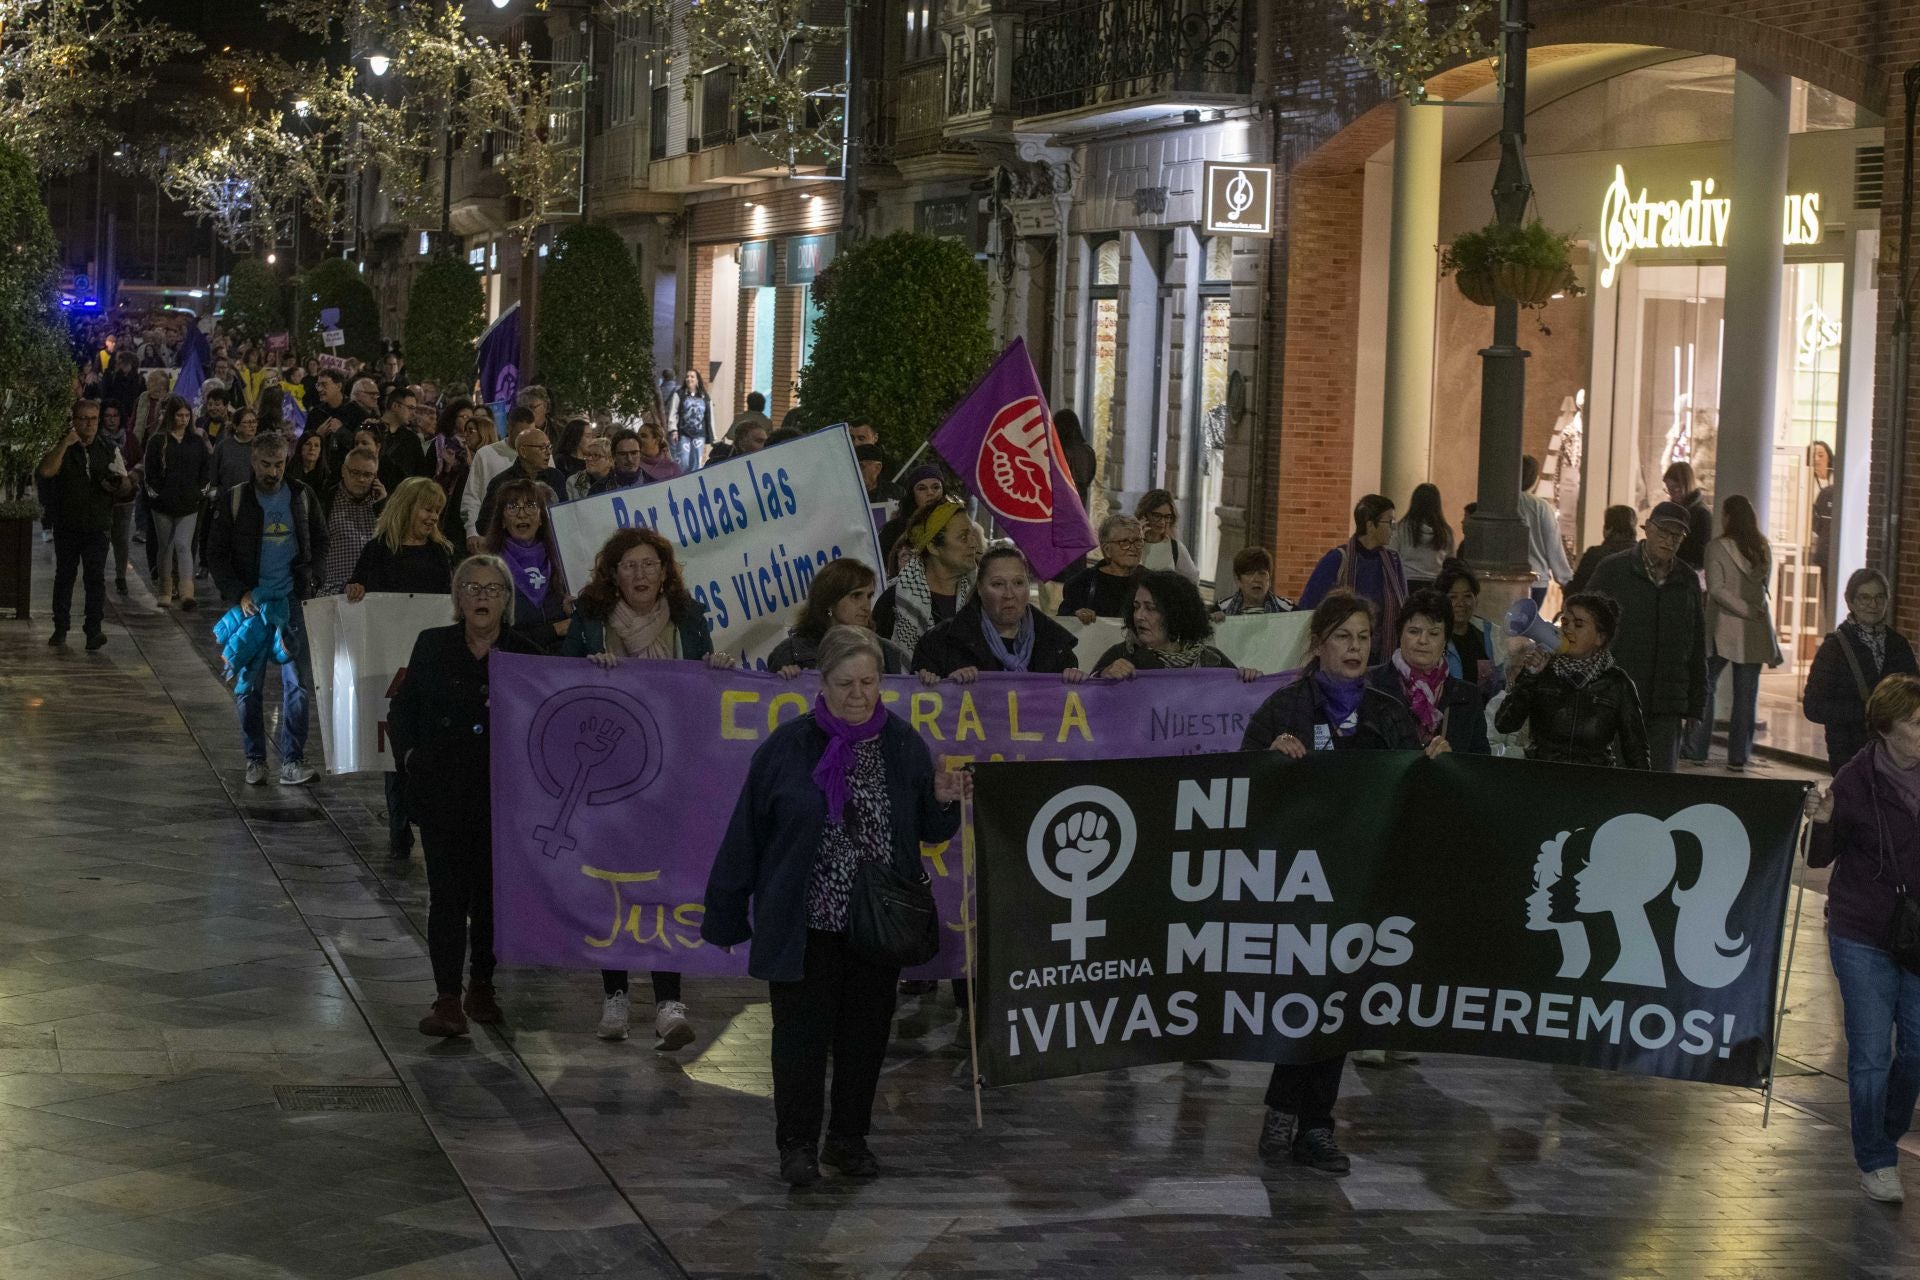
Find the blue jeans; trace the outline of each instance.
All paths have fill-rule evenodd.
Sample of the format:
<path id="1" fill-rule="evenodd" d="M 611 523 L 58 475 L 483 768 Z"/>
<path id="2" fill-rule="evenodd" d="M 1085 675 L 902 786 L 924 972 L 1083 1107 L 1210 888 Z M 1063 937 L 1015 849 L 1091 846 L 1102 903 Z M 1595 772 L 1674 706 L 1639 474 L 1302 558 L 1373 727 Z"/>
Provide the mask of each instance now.
<path id="1" fill-rule="evenodd" d="M 1864 1173 L 1897 1165 L 1897 1142 L 1911 1128 L 1916 1105 L 1920 1103 L 1920 977 L 1902 968 L 1888 952 L 1856 941 L 1830 936 L 1830 954 L 1841 995 L 1846 1039 L 1851 1131 L 1856 1163 Z"/>
<path id="2" fill-rule="evenodd" d="M 1703 762 L 1709 758 L 1713 723 L 1715 718 L 1718 683 L 1722 673 L 1728 666 L 1732 667 L 1733 702 L 1730 711 L 1727 756 L 1730 765 L 1745 765 L 1750 759 L 1755 731 L 1761 663 L 1733 663 L 1727 658 L 1714 655 L 1708 658 L 1706 709 L 1687 744 L 1685 755 L 1690 759 Z"/>
<path id="3" fill-rule="evenodd" d="M 281 762 L 302 761 L 309 728 L 311 689 L 309 654 L 300 603 L 293 602 L 285 637 L 294 661 L 281 665 L 282 705 L 278 737 Z M 245 757 L 249 761 L 264 761 L 267 755 L 264 728 L 263 698 L 266 669 L 274 661 L 270 647 L 255 659 L 247 696 L 235 698 Z"/>

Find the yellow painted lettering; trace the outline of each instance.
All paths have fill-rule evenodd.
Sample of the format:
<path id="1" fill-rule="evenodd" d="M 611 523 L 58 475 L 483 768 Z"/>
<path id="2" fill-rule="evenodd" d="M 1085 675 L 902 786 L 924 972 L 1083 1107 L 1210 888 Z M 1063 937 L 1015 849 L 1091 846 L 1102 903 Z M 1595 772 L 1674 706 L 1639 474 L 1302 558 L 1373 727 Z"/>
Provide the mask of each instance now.
<path id="1" fill-rule="evenodd" d="M 1007 712 L 1009 728 L 1009 738 L 1014 741 L 1043 741 L 1043 734 L 1038 731 L 1022 731 L 1019 726 L 1018 713 L 1018 694 L 1014 689 L 1007 689 Z"/>
<path id="2" fill-rule="evenodd" d="M 585 865 L 580 868 L 582 874 L 608 883 L 613 900 L 612 926 L 607 937 L 601 940 L 590 936 L 583 939 L 588 945 L 600 948 L 610 947 L 621 931 L 621 916 L 623 904 L 620 885 L 655 880 L 660 878 L 660 871 L 632 872 L 613 872 Z"/>
<path id="3" fill-rule="evenodd" d="M 777 695 L 768 706 L 768 726 L 769 732 L 778 727 L 783 708 L 791 708 L 795 716 L 804 714 L 810 705 L 809 699 L 798 693 L 789 691 Z"/>
<path id="4" fill-rule="evenodd" d="M 736 721 L 736 708 L 742 704 L 758 703 L 761 697 L 757 691 L 749 689 L 724 689 L 720 696 L 721 722 L 720 731 L 722 740 L 757 740 L 760 734 L 754 729 L 740 726 Z"/>
<path id="5" fill-rule="evenodd" d="M 1085 741 L 1091 742 L 1093 738 L 1084 706 L 1077 691 L 1069 689 L 1066 694 L 1061 720 L 1056 741 L 1060 744 L 1066 742 L 1070 729 L 1077 729 Z"/>
<path id="6" fill-rule="evenodd" d="M 943 708 L 943 699 L 937 691 L 916 691 L 910 698 L 910 725 L 916 732 L 923 733 L 937 741 L 945 741 L 937 719 Z"/>
<path id="7" fill-rule="evenodd" d="M 975 738 L 984 742 L 985 736 L 983 727 L 970 690 L 963 691 L 957 721 L 954 741 L 964 741 L 970 728 Z"/>
<path id="8" fill-rule="evenodd" d="M 680 927 L 692 930 L 692 935 L 679 934 L 675 935 L 682 946 L 692 948 L 704 945 L 699 935 L 699 929 L 704 913 L 704 905 L 700 903 L 684 903 L 674 909 L 674 922 Z"/>

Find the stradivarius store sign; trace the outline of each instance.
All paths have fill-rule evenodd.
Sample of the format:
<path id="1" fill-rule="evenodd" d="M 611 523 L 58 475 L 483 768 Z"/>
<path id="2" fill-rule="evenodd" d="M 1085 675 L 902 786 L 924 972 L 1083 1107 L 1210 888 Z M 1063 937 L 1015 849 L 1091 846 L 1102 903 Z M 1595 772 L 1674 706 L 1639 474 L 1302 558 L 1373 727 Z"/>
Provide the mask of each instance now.
<path id="1" fill-rule="evenodd" d="M 1731 203 L 1729 198 L 1717 194 L 1714 178 L 1692 179 L 1687 196 L 1679 199 L 1650 199 L 1644 186 L 1635 194 L 1629 185 L 1623 166 L 1616 165 L 1613 179 L 1603 198 L 1600 219 L 1601 288 L 1612 287 L 1620 265 L 1632 252 L 1655 249 L 1724 248 Z M 1819 244 L 1822 233 L 1820 218 L 1821 197 L 1818 191 L 1787 195 L 1783 213 L 1783 244 L 1790 246 Z"/>

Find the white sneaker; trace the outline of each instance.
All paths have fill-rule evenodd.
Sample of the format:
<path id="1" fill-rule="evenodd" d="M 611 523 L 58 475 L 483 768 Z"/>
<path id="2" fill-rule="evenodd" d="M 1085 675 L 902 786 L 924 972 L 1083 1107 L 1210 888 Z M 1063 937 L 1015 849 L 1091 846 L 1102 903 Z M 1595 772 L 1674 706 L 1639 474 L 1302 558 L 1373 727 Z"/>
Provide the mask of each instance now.
<path id="1" fill-rule="evenodd" d="M 1370 1050 L 1356 1050 L 1351 1052 L 1349 1058 L 1355 1066 L 1364 1066 L 1383 1067 L 1387 1065 L 1387 1051 L 1376 1049 Z"/>
<path id="2" fill-rule="evenodd" d="M 683 1002 L 668 1000 L 659 1002 L 656 1012 L 655 1029 L 658 1042 L 655 1049 L 670 1051 L 679 1049 L 690 1043 L 696 1035 L 687 1018 L 687 1007 Z"/>
<path id="3" fill-rule="evenodd" d="M 1897 1167 L 1887 1167 L 1864 1173 L 1861 1178 L 1861 1186 L 1866 1195 L 1877 1202 L 1899 1204 L 1904 1203 L 1905 1195 Z"/>
<path id="4" fill-rule="evenodd" d="M 255 786 L 265 783 L 268 774 L 268 769 L 264 760 L 251 760 L 246 763 L 245 779 L 246 785 Z"/>
<path id="5" fill-rule="evenodd" d="M 602 1016 L 596 1033 L 601 1039 L 615 1041 L 627 1039 L 629 1033 L 630 999 L 628 993 L 620 992 L 606 996 Z"/>
<path id="6" fill-rule="evenodd" d="M 279 784 L 285 786 L 302 785 L 311 781 L 316 775 L 316 771 L 302 761 L 285 761 L 280 769 Z"/>

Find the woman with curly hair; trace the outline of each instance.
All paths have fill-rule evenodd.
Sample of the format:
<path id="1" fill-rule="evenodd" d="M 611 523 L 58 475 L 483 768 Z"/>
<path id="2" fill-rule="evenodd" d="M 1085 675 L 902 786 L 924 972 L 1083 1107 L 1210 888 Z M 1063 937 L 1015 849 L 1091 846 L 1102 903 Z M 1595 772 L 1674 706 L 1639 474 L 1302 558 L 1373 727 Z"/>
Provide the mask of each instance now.
<path id="1" fill-rule="evenodd" d="M 1136 670 L 1199 668 L 1235 668 L 1236 664 L 1210 643 L 1213 632 L 1207 611 L 1194 584 L 1175 570 L 1155 570 L 1139 574 L 1125 629 L 1126 637 L 1101 655 L 1095 665 L 1094 675 L 1119 679 L 1130 678 Z M 1257 679 L 1261 673 L 1250 668 L 1238 668 L 1243 680 Z"/>
<path id="2" fill-rule="evenodd" d="M 715 650 L 706 608 L 687 592 L 669 540 L 649 528 L 637 527 L 615 532 L 596 556 L 591 580 L 580 593 L 562 651 L 566 657 L 587 657 L 606 668 L 634 659 L 688 659 L 719 668 L 735 665 L 732 656 Z M 672 1051 L 686 1046 L 695 1036 L 682 998 L 680 973 L 655 971 L 651 975 L 655 1006 L 656 1050 Z M 604 1011 L 596 1033 L 605 1040 L 627 1039 L 630 1010 L 628 974 L 625 970 L 603 970 Z"/>

